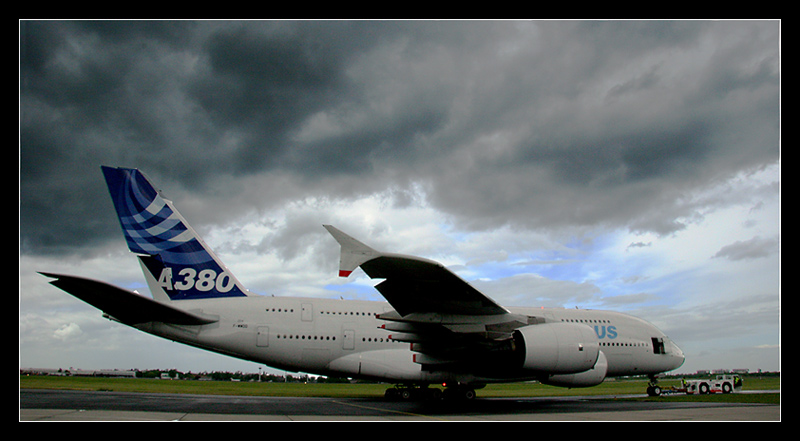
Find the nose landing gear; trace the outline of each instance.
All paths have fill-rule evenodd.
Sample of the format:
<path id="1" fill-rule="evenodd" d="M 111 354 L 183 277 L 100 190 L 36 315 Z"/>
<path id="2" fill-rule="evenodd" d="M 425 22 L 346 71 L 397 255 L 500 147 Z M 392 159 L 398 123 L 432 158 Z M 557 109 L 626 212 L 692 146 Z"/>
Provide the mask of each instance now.
<path id="1" fill-rule="evenodd" d="M 648 396 L 653 397 L 657 397 L 661 395 L 662 390 L 658 383 L 658 378 L 654 375 L 649 376 L 650 382 L 649 380 L 648 386 L 646 390 Z"/>

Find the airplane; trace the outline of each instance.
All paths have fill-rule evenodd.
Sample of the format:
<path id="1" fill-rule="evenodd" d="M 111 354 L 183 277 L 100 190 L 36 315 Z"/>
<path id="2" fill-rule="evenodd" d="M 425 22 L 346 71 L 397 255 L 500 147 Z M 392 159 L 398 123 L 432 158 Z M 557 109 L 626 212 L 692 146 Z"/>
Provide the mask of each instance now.
<path id="1" fill-rule="evenodd" d="M 375 287 L 387 302 L 266 296 L 250 292 L 228 269 L 163 194 L 139 169 L 101 167 L 130 251 L 136 255 L 153 298 L 99 281 L 81 277 L 41 272 L 55 286 L 102 311 L 108 319 L 169 340 L 288 371 L 328 376 L 373 380 L 390 384 L 384 396 L 391 398 L 475 399 L 475 390 L 491 383 L 533 381 L 570 388 L 596 386 L 612 376 L 646 375 L 650 378 L 647 393 L 658 396 L 657 375 L 681 367 L 685 354 L 669 337 L 645 320 L 618 312 L 559 308 L 503 307 L 438 262 L 424 258 L 378 251 L 330 225 L 323 225 L 340 247 L 339 276 L 348 278 L 359 266 L 371 279 L 384 279 Z"/>

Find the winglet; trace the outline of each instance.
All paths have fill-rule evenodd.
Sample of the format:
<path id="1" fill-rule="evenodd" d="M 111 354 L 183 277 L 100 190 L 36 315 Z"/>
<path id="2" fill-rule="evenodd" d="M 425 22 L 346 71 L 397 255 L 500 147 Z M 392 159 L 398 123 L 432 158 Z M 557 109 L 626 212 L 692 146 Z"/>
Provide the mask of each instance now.
<path id="1" fill-rule="evenodd" d="M 372 259 L 381 255 L 381 253 L 364 244 L 334 227 L 330 225 L 322 225 L 336 240 L 340 244 L 341 248 L 339 272 L 339 277 L 347 277 L 360 265 Z"/>

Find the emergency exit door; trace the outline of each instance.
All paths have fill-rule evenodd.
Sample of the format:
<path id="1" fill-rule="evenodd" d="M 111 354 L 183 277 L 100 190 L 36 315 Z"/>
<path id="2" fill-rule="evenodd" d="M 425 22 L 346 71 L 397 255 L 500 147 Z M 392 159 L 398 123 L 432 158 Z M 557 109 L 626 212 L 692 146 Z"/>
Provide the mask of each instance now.
<path id="1" fill-rule="evenodd" d="M 259 347 L 269 347 L 269 327 L 265 326 L 258 326 L 257 329 L 257 336 L 256 345 Z"/>
<path id="2" fill-rule="evenodd" d="M 355 346 L 355 334 L 354 330 L 343 330 L 343 349 L 348 350 L 353 350 Z"/>

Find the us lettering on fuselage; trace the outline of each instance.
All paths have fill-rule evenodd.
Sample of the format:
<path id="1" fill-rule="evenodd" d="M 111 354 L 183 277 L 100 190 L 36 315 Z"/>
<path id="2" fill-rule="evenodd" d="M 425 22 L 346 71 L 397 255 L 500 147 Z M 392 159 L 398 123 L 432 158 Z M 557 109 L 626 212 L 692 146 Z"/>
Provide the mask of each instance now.
<path id="1" fill-rule="evenodd" d="M 599 339 L 605 339 L 603 338 L 614 339 L 618 337 L 616 327 L 612 325 L 608 326 L 602 325 L 603 326 L 594 325 L 594 329 Z"/>

